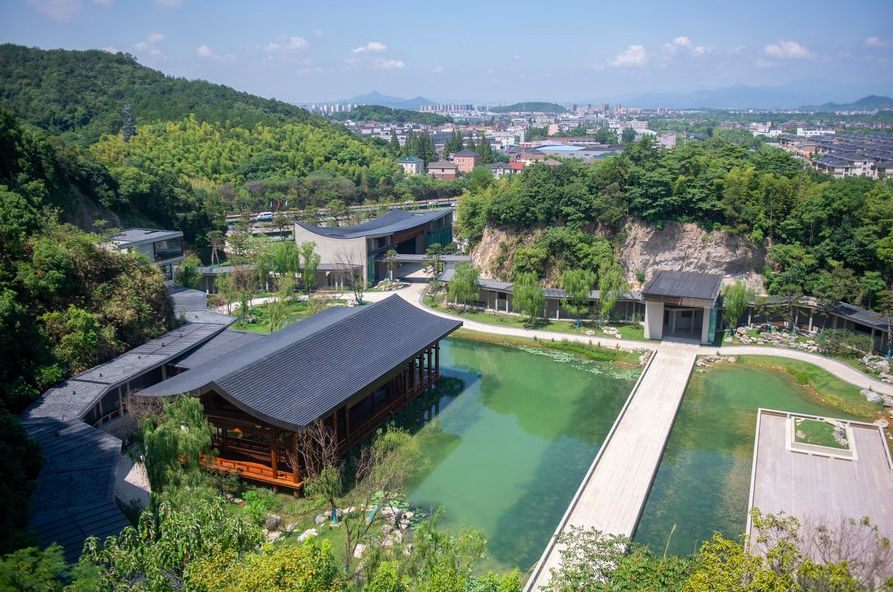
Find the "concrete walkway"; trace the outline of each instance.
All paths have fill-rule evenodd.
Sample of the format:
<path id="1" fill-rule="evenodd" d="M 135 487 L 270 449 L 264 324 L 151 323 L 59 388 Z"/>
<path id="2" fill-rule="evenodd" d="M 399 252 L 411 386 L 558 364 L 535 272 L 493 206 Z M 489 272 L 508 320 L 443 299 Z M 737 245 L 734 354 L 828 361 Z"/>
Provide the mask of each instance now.
<path id="1" fill-rule="evenodd" d="M 396 292 L 376 293 L 366 296 L 375 296 L 380 299 L 396 293 L 411 303 L 433 314 L 447 318 L 463 320 L 463 328 L 473 331 L 501 335 L 552 340 L 564 340 L 597 344 L 612 348 L 617 347 L 628 350 L 644 350 L 661 351 L 669 342 L 624 340 L 547 331 L 505 327 L 465 320 L 462 316 L 453 315 L 426 307 L 420 302 L 426 286 L 422 284 L 412 284 L 408 287 Z M 710 346 L 700 346 L 698 355 L 759 355 L 801 360 L 817 366 L 844 381 L 864 389 L 869 387 L 876 392 L 893 396 L 893 385 L 882 382 L 845 363 L 819 355 L 801 351 L 767 346 L 727 346 L 718 348 Z"/>
<path id="2" fill-rule="evenodd" d="M 526 586 L 527 591 L 538 590 L 549 582 L 552 569 L 559 565 L 561 547 L 555 544 L 555 536 L 571 527 L 595 528 L 603 532 L 632 537 L 645 504 L 699 350 L 698 345 L 663 342 L 643 373 L 600 450 Z"/>

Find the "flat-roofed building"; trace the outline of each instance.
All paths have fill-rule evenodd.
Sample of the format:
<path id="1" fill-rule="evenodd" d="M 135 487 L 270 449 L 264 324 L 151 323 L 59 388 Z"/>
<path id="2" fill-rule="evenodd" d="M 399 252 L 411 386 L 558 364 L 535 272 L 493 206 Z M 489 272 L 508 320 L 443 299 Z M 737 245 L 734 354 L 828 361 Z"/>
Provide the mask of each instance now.
<path id="1" fill-rule="evenodd" d="M 642 291 L 642 297 L 645 302 L 645 322 L 644 335 L 646 339 L 663 339 L 671 337 L 696 340 L 703 344 L 712 343 L 719 321 L 720 289 L 723 276 L 716 274 L 662 270 L 658 270 Z"/>
<path id="2" fill-rule="evenodd" d="M 168 280 L 172 281 L 174 265 L 183 259 L 183 233 L 178 231 L 138 228 L 131 228 L 123 230 L 112 237 L 112 241 L 119 249 L 129 251 L 138 252 L 146 256 L 152 262 L 160 267 Z"/>
<path id="3" fill-rule="evenodd" d="M 325 285 L 335 285 L 339 282 L 348 283 L 344 276 L 360 276 L 368 283 L 374 283 L 386 277 L 385 263 L 380 262 L 376 266 L 376 257 L 394 248 L 399 254 L 424 254 L 433 243 L 444 245 L 452 242 L 452 209 L 423 212 L 411 212 L 394 208 L 381 217 L 356 225 L 344 227 L 323 227 L 300 223 L 295 223 L 295 239 L 298 244 L 309 241 L 316 243 L 316 251 L 320 256 L 320 269 L 332 270 Z"/>

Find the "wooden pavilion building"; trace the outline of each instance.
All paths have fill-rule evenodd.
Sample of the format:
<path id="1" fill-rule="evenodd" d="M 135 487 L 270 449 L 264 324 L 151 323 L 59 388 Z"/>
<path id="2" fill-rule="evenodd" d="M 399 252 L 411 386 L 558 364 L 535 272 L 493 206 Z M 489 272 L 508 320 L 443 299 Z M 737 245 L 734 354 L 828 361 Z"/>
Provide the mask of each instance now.
<path id="1" fill-rule="evenodd" d="M 461 326 L 461 322 L 426 313 L 396 295 L 374 304 L 352 308 L 332 308 L 268 336 L 241 339 L 228 332 L 198 352 L 195 359 L 181 361 L 183 372 L 136 394 L 145 397 L 170 397 L 182 394 L 200 397 L 207 418 L 215 429 L 214 445 L 219 455 L 202 461 L 210 468 L 237 473 L 243 478 L 299 491 L 303 484 L 308 460 L 304 432 L 318 420 L 330 426 L 339 452 L 343 452 L 369 434 L 440 378 L 440 340 Z"/>

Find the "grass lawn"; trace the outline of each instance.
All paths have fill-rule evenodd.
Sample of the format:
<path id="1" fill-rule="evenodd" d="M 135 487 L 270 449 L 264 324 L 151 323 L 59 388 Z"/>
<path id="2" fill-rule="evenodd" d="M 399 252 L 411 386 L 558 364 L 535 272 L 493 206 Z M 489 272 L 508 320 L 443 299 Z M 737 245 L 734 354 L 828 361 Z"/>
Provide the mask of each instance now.
<path id="1" fill-rule="evenodd" d="M 882 405 L 878 403 L 870 403 L 860 394 L 860 388 L 840 380 L 824 370 L 812 364 L 797 360 L 767 356 L 748 356 L 739 356 L 738 362 L 755 366 L 772 368 L 785 371 L 794 377 L 799 384 L 810 387 L 821 394 L 821 399 L 836 408 L 853 415 L 866 418 L 872 421 L 877 418 L 882 411 Z"/>
<path id="2" fill-rule="evenodd" d="M 595 322 L 584 320 L 581 328 L 576 327 L 576 321 L 554 320 L 541 320 L 533 325 L 527 324 L 520 315 L 490 312 L 470 311 L 463 313 L 461 308 L 447 308 L 440 304 L 433 306 L 434 300 L 431 296 L 423 296 L 423 303 L 427 306 L 448 312 L 460 318 L 489 325 L 522 329 L 533 329 L 579 335 L 586 335 L 588 331 L 595 331 L 592 337 L 611 338 L 615 337 L 603 333 Z M 619 329 L 622 339 L 644 341 L 644 327 L 639 324 L 614 324 L 607 325 Z"/>
<path id="3" fill-rule="evenodd" d="M 843 445 L 834 438 L 834 434 L 835 426 L 823 421 L 803 418 L 795 418 L 795 441 L 807 444 L 822 446 L 844 450 L 849 450 L 849 444 Z"/>
<path id="4" fill-rule="evenodd" d="M 236 330 L 241 330 L 255 333 L 270 334 L 270 328 L 269 315 L 268 311 L 270 303 L 265 303 L 248 307 L 247 316 L 248 321 L 243 324 L 238 310 L 234 311 L 238 319 L 230 328 Z M 286 316 L 282 327 L 288 326 L 306 318 L 311 315 L 311 311 L 306 301 L 288 303 Z"/>

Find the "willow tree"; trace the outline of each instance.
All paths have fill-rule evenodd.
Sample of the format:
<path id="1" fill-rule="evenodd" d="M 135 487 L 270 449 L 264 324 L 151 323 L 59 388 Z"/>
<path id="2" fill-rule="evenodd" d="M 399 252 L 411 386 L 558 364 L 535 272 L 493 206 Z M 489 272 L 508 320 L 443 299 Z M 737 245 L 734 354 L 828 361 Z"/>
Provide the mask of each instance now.
<path id="1" fill-rule="evenodd" d="M 535 324 L 545 307 L 545 296 L 542 288 L 535 274 L 531 273 L 520 273 L 517 277 L 513 287 L 513 306 L 514 310 L 527 317 L 527 323 L 531 325 Z"/>
<path id="2" fill-rule="evenodd" d="M 591 272 L 586 270 L 568 270 L 563 273 L 560 278 L 560 282 L 562 289 L 566 292 L 567 296 L 562 301 L 562 305 L 577 318 L 577 328 L 581 327 L 582 323 L 582 316 L 588 312 L 589 308 L 589 295 L 596 281 L 595 275 Z"/>
<path id="3" fill-rule="evenodd" d="M 601 319 L 608 319 L 615 306 L 617 298 L 629 289 L 629 284 L 626 282 L 622 267 L 616 261 L 609 261 L 602 264 L 599 271 L 599 301 L 600 305 L 599 310 Z"/>
<path id="4" fill-rule="evenodd" d="M 729 335 L 733 334 L 741 317 L 742 317 L 755 293 L 752 289 L 748 288 L 744 282 L 739 281 L 735 283 L 727 285 L 722 290 L 725 318 L 729 326 Z"/>
<path id="5" fill-rule="evenodd" d="M 203 405 L 199 399 L 187 396 L 181 396 L 165 404 L 161 413 L 148 415 L 141 423 L 140 438 L 143 458 L 154 501 L 157 503 L 160 495 L 169 498 L 179 492 L 199 489 L 206 483 L 200 464 L 201 457 L 212 452 L 212 428 L 203 415 Z"/>
<path id="6" fill-rule="evenodd" d="M 311 241 L 301 243 L 298 247 L 298 251 L 300 255 L 300 271 L 304 290 L 308 295 L 316 286 L 315 275 L 321 260 L 321 256 L 315 252 L 316 243 Z"/>
<path id="7" fill-rule="evenodd" d="M 453 277 L 449 284 L 448 289 L 449 298 L 454 302 L 463 304 L 463 313 L 467 312 L 467 301 L 476 299 L 478 297 L 480 288 L 479 281 L 479 270 L 468 262 L 460 262 L 456 264 Z"/>

